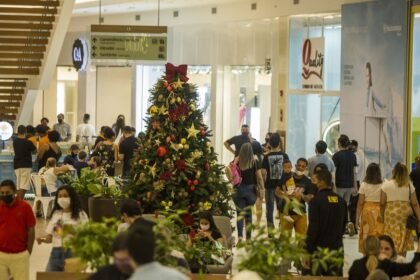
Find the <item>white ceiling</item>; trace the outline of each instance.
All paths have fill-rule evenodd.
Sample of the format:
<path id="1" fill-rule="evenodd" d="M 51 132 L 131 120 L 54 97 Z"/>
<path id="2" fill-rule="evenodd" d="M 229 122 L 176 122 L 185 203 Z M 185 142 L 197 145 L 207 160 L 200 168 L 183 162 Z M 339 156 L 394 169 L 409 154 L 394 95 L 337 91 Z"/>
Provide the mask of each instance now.
<path id="1" fill-rule="evenodd" d="M 158 0 L 101 0 L 102 14 L 127 13 L 133 12 L 152 11 L 158 9 Z M 227 3 L 245 1 L 243 0 L 160 0 L 160 7 L 162 10 L 173 9 L 178 9 L 187 7 L 206 6 L 215 6 Z M 78 15 L 90 15 L 99 13 L 99 0 L 76 0 L 76 5 L 73 14 Z"/>

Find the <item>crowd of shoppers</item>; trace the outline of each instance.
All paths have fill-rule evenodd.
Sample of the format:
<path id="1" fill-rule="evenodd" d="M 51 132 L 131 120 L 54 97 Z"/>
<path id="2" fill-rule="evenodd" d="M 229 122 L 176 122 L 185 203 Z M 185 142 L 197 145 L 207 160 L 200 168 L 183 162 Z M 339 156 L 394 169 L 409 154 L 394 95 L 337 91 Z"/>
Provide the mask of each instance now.
<path id="1" fill-rule="evenodd" d="M 415 265 L 420 259 L 420 249 L 419 245 L 412 262 L 400 263 L 399 258 L 405 258 L 407 251 L 414 249 L 412 230 L 406 224 L 409 216 L 420 217 L 418 199 L 420 184 L 420 159 L 416 157 L 416 167 L 410 174 L 407 167 L 399 162 L 394 166 L 391 179 L 387 180 L 382 177 L 381 168 L 377 163 L 371 163 L 364 170 L 364 159 L 358 152 L 358 142 L 342 134 L 337 141 L 338 151 L 330 158 L 327 152 L 327 144 L 321 140 L 316 143 L 314 156 L 308 159 L 300 158 L 292 163 L 284 150 L 278 133 L 267 133 L 266 143 L 262 145 L 252 138 L 247 125 L 242 125 L 241 134 L 226 141 L 225 146 L 232 154 L 232 164 L 237 172 L 229 177 L 240 176 L 239 183 L 235 185 L 233 200 L 237 209 L 237 222 L 238 242 L 243 242 L 244 236 L 248 240 L 252 238 L 252 206 L 257 205 L 257 223 L 261 222 L 262 206 L 264 200 L 267 227 L 271 230 L 275 228 L 275 216 L 279 218 L 279 226 L 282 230 L 293 231 L 306 239 L 305 248 L 310 255 L 320 248 L 343 252 L 343 235 L 359 232 L 359 251 L 365 256 L 352 264 L 349 273 L 349 279 L 366 279 L 382 272 L 388 277 L 399 277 L 415 273 Z M 103 127 L 91 153 L 87 153 L 79 145 L 72 145 L 63 165 L 58 165 L 62 155 L 58 142 L 71 137 L 71 131 L 64 121 L 64 116 L 59 116 L 59 122 L 49 131 L 47 118 L 36 129 L 36 136 L 32 127 L 19 126 L 17 136 L 14 140 L 16 174 L 18 189 L 12 181 L 3 181 L 0 185 L 0 278 L 27 279 L 29 257 L 35 238 L 35 218 L 29 205 L 22 200 L 29 184 L 28 179 L 32 171 L 32 154 L 38 152 L 38 166 L 45 182 L 44 194 L 54 196 L 54 204 L 44 236 L 36 238 L 38 244 L 49 243 L 53 245 L 46 271 L 63 271 L 65 259 L 72 256 L 71 252 L 64 249 L 62 230 L 65 225 L 78 226 L 89 221 L 86 213 L 81 209 L 79 200 L 73 188 L 66 185 L 57 188 L 58 175 L 74 170 L 79 177 L 83 168 L 102 170 L 108 176 L 114 176 L 116 163 L 123 162 L 123 176 L 130 173 L 130 162 L 138 143 L 134 129 L 125 125 L 125 118 L 121 115 L 112 127 Z M 187 279 L 186 275 L 162 265 L 154 260 L 156 237 L 153 229 L 154 223 L 142 218 L 140 207 L 135 200 L 127 200 L 121 204 L 121 214 L 124 222 L 119 228 L 120 235 L 116 238 L 112 250 L 113 264 L 98 271 L 91 279 L 110 279 L 110 275 L 124 279 L 146 279 L 157 273 L 165 279 Z M 199 228 L 190 233 L 186 246 L 195 246 L 199 241 L 216 245 L 225 243 L 224 237 L 216 225 L 211 213 L 205 212 L 199 214 Z M 303 274 L 332 275 L 343 276 L 343 266 L 329 269 L 320 266 L 315 272 L 311 267 L 311 261 L 304 260 L 299 268 Z M 84 126 L 79 126 L 77 134 L 79 139 L 83 139 L 85 132 L 90 133 L 89 116 L 85 115 Z M 5 228 L 14 228 L 13 233 Z M 272 238 L 270 231 L 267 237 Z"/>

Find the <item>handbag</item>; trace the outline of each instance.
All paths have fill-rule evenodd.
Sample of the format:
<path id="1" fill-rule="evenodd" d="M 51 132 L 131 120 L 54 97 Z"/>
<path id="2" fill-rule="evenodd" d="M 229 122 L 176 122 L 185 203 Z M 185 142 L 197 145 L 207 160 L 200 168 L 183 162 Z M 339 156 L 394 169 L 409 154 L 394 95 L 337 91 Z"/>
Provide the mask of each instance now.
<path id="1" fill-rule="evenodd" d="M 406 228 L 409 230 L 413 230 L 417 231 L 418 227 L 418 219 L 414 213 L 415 213 L 413 208 L 412 208 L 411 201 L 411 189 L 409 185 L 409 198 L 410 208 L 411 206 L 413 214 L 409 215 L 407 218 L 406 224 Z"/>

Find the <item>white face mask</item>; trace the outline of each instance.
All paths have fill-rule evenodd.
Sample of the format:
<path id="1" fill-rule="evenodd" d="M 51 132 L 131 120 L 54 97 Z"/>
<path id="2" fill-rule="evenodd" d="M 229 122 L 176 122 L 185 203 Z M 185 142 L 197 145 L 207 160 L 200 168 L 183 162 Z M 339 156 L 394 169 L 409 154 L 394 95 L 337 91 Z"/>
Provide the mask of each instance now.
<path id="1" fill-rule="evenodd" d="M 200 226 L 201 230 L 205 231 L 209 230 L 210 226 L 211 225 L 206 224 L 208 225 L 200 224 Z"/>
<path id="2" fill-rule="evenodd" d="M 297 176 L 301 176 L 305 175 L 305 172 L 297 170 L 296 169 L 295 173 Z"/>
<path id="3" fill-rule="evenodd" d="M 70 205 L 71 204 L 70 199 L 71 198 L 65 197 L 61 197 L 63 198 L 58 198 L 57 202 L 59 206 L 63 209 L 67 209 Z"/>

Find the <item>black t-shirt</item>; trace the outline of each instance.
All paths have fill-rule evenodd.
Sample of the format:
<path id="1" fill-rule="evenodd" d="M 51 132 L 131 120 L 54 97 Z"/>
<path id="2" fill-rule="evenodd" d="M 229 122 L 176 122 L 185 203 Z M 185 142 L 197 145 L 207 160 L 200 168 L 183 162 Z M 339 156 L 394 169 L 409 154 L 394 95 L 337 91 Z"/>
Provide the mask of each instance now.
<path id="1" fill-rule="evenodd" d="M 241 184 L 248 185 L 255 185 L 257 184 L 257 180 L 256 173 L 259 168 L 256 160 L 255 162 L 254 160 L 253 167 L 245 170 L 241 170 L 241 176 L 242 180 Z"/>
<path id="2" fill-rule="evenodd" d="M 354 188 L 354 167 L 357 166 L 357 162 L 355 154 L 349 150 L 340 150 L 334 154 L 332 158 L 336 168 L 335 181 L 337 188 Z"/>
<path id="3" fill-rule="evenodd" d="M 284 160 L 289 159 L 288 155 L 286 153 L 280 152 L 269 152 L 264 158 L 262 164 L 262 169 L 265 169 L 267 172 L 265 187 L 267 189 L 273 189 L 277 187 L 282 185 L 281 180 L 283 172 L 283 164 Z"/>
<path id="4" fill-rule="evenodd" d="M 115 264 L 111 264 L 113 265 L 108 265 L 98 270 L 95 274 L 90 277 L 90 280 L 125 280 L 130 278 L 130 275 L 126 275 L 119 271 L 119 270 Z"/>
<path id="5" fill-rule="evenodd" d="M 80 161 L 76 161 L 73 166 L 76 170 L 79 177 L 81 176 L 81 171 L 84 167 L 85 168 L 89 167 L 88 163 L 83 161 L 84 162 Z"/>
<path id="6" fill-rule="evenodd" d="M 124 161 L 123 172 L 126 176 L 129 171 L 130 171 L 131 167 L 131 159 L 133 158 L 134 152 L 138 147 L 137 140 L 134 136 L 130 136 L 120 143 L 119 148 L 119 153 L 124 155 Z"/>
<path id="7" fill-rule="evenodd" d="M 295 184 L 295 188 L 298 189 L 302 189 L 302 193 L 305 195 L 314 195 L 318 192 L 317 191 L 316 187 L 307 176 L 303 176 L 300 178 L 295 177 L 297 176 L 293 176 Z M 305 203 L 307 203 L 302 198 L 300 202 L 302 204 L 303 208 L 303 212 L 307 213 L 306 212 L 306 207 Z"/>
<path id="8" fill-rule="evenodd" d="M 343 237 L 347 220 L 347 205 L 343 198 L 339 196 L 330 189 L 323 189 L 317 193 L 315 197 L 309 202 L 309 207 L 308 212 L 309 219 L 307 237 L 306 243 L 307 251 L 311 254 L 315 251 L 317 247 L 326 248 L 333 250 L 337 250 L 343 247 Z"/>
<path id="9" fill-rule="evenodd" d="M 238 135 L 231 138 L 232 139 L 227 140 L 227 143 L 230 145 L 234 145 L 235 147 L 235 157 L 239 155 L 240 150 L 243 144 L 251 142 L 250 141 L 250 139 L 248 135 Z"/>
<path id="10" fill-rule="evenodd" d="M 64 158 L 63 163 L 64 165 L 68 164 L 69 165 L 75 166 L 75 164 L 77 161 L 77 153 L 76 155 L 72 154 L 71 154 L 69 155 L 68 155 Z"/>
<path id="11" fill-rule="evenodd" d="M 217 241 L 218 239 L 222 238 L 222 234 L 217 230 L 213 230 L 211 234 L 211 235 L 213 239 L 213 240 Z M 201 238 L 200 241 L 205 242 L 210 241 L 206 236 L 205 238 Z"/>
<path id="12" fill-rule="evenodd" d="M 26 139 L 18 138 L 17 138 L 13 140 L 14 155 L 15 153 L 14 160 L 14 169 L 25 168 L 32 168 L 32 154 L 36 149 L 32 142 Z"/>

